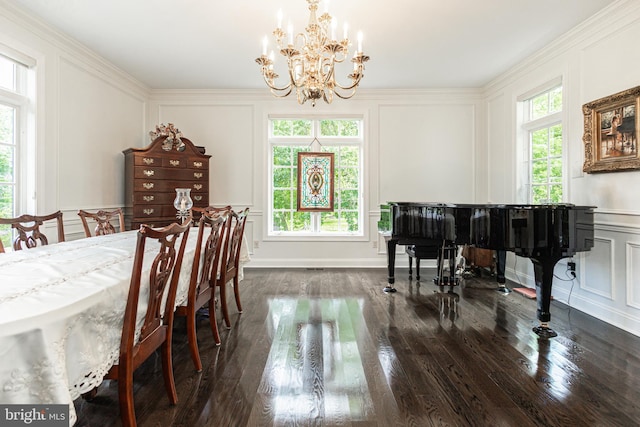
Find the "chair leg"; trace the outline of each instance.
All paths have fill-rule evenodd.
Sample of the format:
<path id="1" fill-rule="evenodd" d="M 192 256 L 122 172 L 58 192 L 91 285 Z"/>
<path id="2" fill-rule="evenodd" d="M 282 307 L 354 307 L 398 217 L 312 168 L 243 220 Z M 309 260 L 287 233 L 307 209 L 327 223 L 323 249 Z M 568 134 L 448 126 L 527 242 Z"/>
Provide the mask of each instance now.
<path id="1" fill-rule="evenodd" d="M 172 335 L 170 331 L 167 334 L 166 340 L 161 347 L 163 375 L 166 389 L 171 404 L 177 404 L 178 400 L 175 385 L 173 373 L 171 349 L 171 343 Z"/>
<path id="2" fill-rule="evenodd" d="M 234 277 L 233 282 L 235 299 L 237 308 L 240 313 L 244 312 L 243 311 L 242 306 L 240 300 L 240 298 L 239 281 L 237 273 Z"/>
<path id="3" fill-rule="evenodd" d="M 420 281 L 420 258 L 416 257 L 416 280 Z"/>
<path id="4" fill-rule="evenodd" d="M 194 365 L 197 372 L 202 372 L 202 365 L 199 353 L 197 340 L 196 325 L 195 307 L 189 305 L 186 318 L 187 320 L 187 333 L 189 344 L 189 348 Z"/>
<path id="5" fill-rule="evenodd" d="M 121 420 L 124 427 L 136 427 L 137 425 L 134 406 L 133 393 L 133 372 L 129 372 L 121 366 L 119 371 L 118 384 L 118 389 L 119 401 Z"/>
<path id="6" fill-rule="evenodd" d="M 225 324 L 227 328 L 230 328 L 231 326 L 228 310 L 227 306 L 226 287 L 226 283 L 224 283 L 220 285 L 220 303 Z"/>
<path id="7" fill-rule="evenodd" d="M 221 343 L 215 312 L 215 305 L 216 301 L 212 294 L 208 304 L 209 312 L 209 318 L 210 324 L 216 345 L 218 347 Z"/>

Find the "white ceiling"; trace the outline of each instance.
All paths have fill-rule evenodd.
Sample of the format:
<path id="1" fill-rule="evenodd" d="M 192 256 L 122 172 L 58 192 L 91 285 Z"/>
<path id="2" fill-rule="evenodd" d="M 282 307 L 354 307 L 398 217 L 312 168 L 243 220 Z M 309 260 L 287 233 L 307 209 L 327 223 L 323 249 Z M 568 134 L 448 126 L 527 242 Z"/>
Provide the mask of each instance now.
<path id="1" fill-rule="evenodd" d="M 10 0 L 71 36 L 151 88 L 160 89 L 234 89 L 265 88 L 254 59 L 262 53 L 262 40 L 267 34 L 271 44 L 278 8 L 284 12 L 284 26 L 290 19 L 296 32 L 301 31 L 308 19 L 307 2 L 301 0 Z M 332 0 L 328 10 L 338 21 L 339 35 L 345 19 L 349 24 L 351 40 L 355 42 L 355 33 L 359 28 L 364 34 L 363 51 L 372 58 L 366 65 L 362 88 L 452 88 L 481 87 L 512 66 L 614 2 L 616 0 Z M 345 83 L 350 64 L 343 64 L 341 83 Z"/>

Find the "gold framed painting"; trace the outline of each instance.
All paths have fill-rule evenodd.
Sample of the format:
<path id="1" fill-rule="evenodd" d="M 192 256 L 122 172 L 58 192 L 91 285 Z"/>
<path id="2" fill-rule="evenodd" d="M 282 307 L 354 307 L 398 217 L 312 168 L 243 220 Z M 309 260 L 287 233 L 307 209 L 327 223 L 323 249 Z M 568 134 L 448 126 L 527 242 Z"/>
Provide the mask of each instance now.
<path id="1" fill-rule="evenodd" d="M 622 171 L 640 168 L 640 158 L 637 143 L 637 136 L 640 131 L 639 119 L 637 113 L 640 108 L 640 86 L 638 86 L 588 103 L 583 105 L 584 123 L 584 134 L 583 138 L 585 153 L 583 171 L 589 173 Z"/>
<path id="2" fill-rule="evenodd" d="M 334 153 L 320 152 L 298 152 L 298 165 L 297 210 L 309 212 L 329 212 L 334 210 Z"/>

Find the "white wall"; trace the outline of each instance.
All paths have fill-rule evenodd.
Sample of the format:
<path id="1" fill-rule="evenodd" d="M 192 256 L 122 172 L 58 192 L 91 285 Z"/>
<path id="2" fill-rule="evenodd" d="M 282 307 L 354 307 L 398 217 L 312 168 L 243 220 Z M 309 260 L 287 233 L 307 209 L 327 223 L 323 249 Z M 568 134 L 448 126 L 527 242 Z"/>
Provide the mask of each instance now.
<path id="1" fill-rule="evenodd" d="M 640 85 L 640 50 L 636 47 L 640 36 L 640 2 L 621 0 L 494 81 L 486 88 L 485 101 L 487 116 L 486 137 L 489 161 L 481 173 L 487 176 L 489 202 L 508 202 L 516 200 L 516 188 L 512 184 L 518 177 L 517 135 L 515 105 L 518 96 L 558 77 L 562 77 L 564 89 L 564 131 L 568 193 L 566 201 L 578 205 L 596 205 L 595 226 L 595 247 L 589 252 L 579 254 L 576 258 L 578 268 L 575 282 L 554 280 L 553 295 L 557 299 L 635 334 L 640 335 L 640 251 L 640 199 L 634 189 L 640 185 L 640 171 L 588 174 L 581 172 L 584 159 L 582 104 Z M 534 287 L 533 273 L 530 261 L 510 256 L 507 265 L 510 278 Z M 556 268 L 556 276 L 566 279 L 566 265 L 562 261 Z"/>
<path id="2" fill-rule="evenodd" d="M 9 3 L 1 3 L 0 8 L 0 42 L 34 58 L 37 63 L 36 151 L 37 155 L 36 212 L 42 214 L 62 210 L 64 214 L 65 230 L 68 240 L 84 235 L 76 212 L 80 209 L 108 208 L 122 206 L 124 195 L 122 150 L 132 146 L 143 146 L 145 132 L 145 117 L 148 89 L 76 42 L 27 15 Z"/>

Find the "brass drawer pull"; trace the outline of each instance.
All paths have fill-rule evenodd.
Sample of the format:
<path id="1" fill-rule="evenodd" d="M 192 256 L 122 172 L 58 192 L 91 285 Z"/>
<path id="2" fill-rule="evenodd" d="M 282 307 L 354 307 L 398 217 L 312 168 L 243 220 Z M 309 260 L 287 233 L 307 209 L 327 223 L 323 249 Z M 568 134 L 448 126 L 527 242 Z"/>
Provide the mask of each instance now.
<path id="1" fill-rule="evenodd" d="M 203 173 L 198 172 L 194 172 L 194 177 L 198 179 L 203 177 Z"/>
<path id="2" fill-rule="evenodd" d="M 198 195 L 194 195 L 193 198 L 193 199 L 197 201 L 201 201 L 202 200 L 202 196 Z"/>
<path id="3" fill-rule="evenodd" d="M 144 201 L 149 202 L 153 201 L 154 200 L 154 196 L 152 195 L 144 195 L 143 198 Z"/>
<path id="4" fill-rule="evenodd" d="M 154 187 L 154 183 L 148 183 L 146 182 L 142 184 L 145 189 L 150 190 L 148 189 L 153 189 Z"/>
<path id="5" fill-rule="evenodd" d="M 152 208 L 150 209 L 144 209 L 143 212 L 144 214 L 149 215 L 153 214 L 154 213 L 154 209 Z"/>
<path id="6" fill-rule="evenodd" d="M 180 162 L 179 160 L 170 160 L 169 162 L 171 166 L 179 166 Z"/>
<path id="7" fill-rule="evenodd" d="M 193 185 L 194 189 L 199 190 L 203 188 L 203 185 L 201 184 L 195 184 Z"/>
<path id="8" fill-rule="evenodd" d="M 152 158 L 143 158 L 143 162 L 148 165 L 152 164 L 154 163 L 154 159 Z"/>
<path id="9" fill-rule="evenodd" d="M 194 167 L 198 167 L 199 168 L 203 166 L 203 162 L 198 161 L 194 161 L 193 164 Z"/>
<path id="10" fill-rule="evenodd" d="M 153 176 L 155 172 L 154 170 L 143 170 L 143 174 L 148 177 Z"/>

